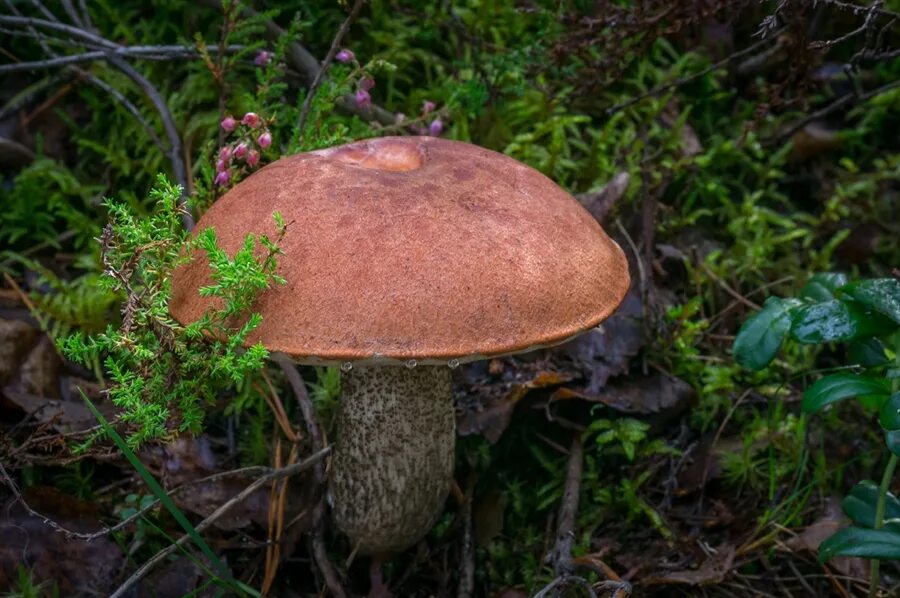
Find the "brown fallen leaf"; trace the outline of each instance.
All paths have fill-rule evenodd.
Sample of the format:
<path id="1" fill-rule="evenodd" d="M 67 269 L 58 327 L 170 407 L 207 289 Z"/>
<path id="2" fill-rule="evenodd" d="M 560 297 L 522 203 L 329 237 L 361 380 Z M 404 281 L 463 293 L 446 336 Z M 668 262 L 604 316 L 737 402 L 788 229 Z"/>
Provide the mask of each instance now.
<path id="1" fill-rule="evenodd" d="M 149 448 L 141 454 L 145 461 L 161 473 L 166 487 L 173 488 L 222 471 L 207 436 L 196 437 L 182 436 L 167 444 Z M 193 483 L 173 494 L 173 499 L 178 507 L 204 517 L 211 515 L 218 508 L 236 495 L 253 481 L 242 477 L 226 477 L 215 480 Z M 268 520 L 269 488 L 260 488 L 237 505 L 214 523 L 215 527 L 225 530 L 237 530 L 254 523 L 265 527 Z"/>
<path id="2" fill-rule="evenodd" d="M 222 595 L 222 589 L 213 584 L 206 584 L 208 576 L 196 561 L 198 557 L 180 556 L 173 561 L 169 561 L 152 572 L 142 582 L 137 591 L 137 598 L 156 598 L 170 596 L 189 596 L 199 598 L 209 598 Z M 207 564 L 207 569 L 211 568 Z"/>
<path id="3" fill-rule="evenodd" d="M 675 496 L 685 496 L 704 487 L 709 481 L 719 479 L 722 474 L 722 458 L 724 454 L 743 451 L 744 441 L 739 435 L 730 437 L 721 438 L 713 445 L 713 437 L 706 438 L 689 456 L 684 466 L 677 474 Z M 763 440 L 763 444 L 758 444 L 751 448 L 761 448 L 765 445 Z"/>
<path id="4" fill-rule="evenodd" d="M 789 158 L 793 161 L 804 161 L 826 152 L 841 147 L 843 141 L 838 132 L 830 129 L 825 124 L 818 122 L 810 122 L 791 137 L 792 147 Z"/>
<path id="5" fill-rule="evenodd" d="M 493 540 L 502 532 L 504 523 L 504 513 L 507 502 L 507 494 L 500 490 L 493 490 L 477 498 L 473 506 L 474 535 L 478 545 L 484 548 L 488 548 Z"/>
<path id="6" fill-rule="evenodd" d="M 714 554 L 708 557 L 699 568 L 674 571 L 667 572 L 641 579 L 641 585 L 665 585 L 680 584 L 694 586 L 701 586 L 721 583 L 731 571 L 734 563 L 735 547 L 728 543 L 717 548 Z"/>
<path id="7" fill-rule="evenodd" d="M 22 566 L 29 570 L 35 583 L 49 582 L 56 585 L 61 596 L 74 597 L 108 595 L 116 586 L 117 578 L 124 564 L 124 558 L 120 547 L 108 537 L 100 537 L 90 541 L 65 536 L 43 520 L 29 514 L 18 501 L 11 500 L 0 509 L 0 588 L 11 588 L 18 575 L 17 567 Z M 50 487 L 33 487 L 26 490 L 24 498 L 32 508 L 68 529 L 83 533 L 91 533 L 101 529 L 95 504 L 77 499 Z"/>
<path id="8" fill-rule="evenodd" d="M 18 370 L 20 365 L 26 358 L 31 349 L 35 345 L 39 331 L 22 321 L 18 320 L 8 320 L 0 318 L 0 387 L 7 384 Z"/>
<path id="9" fill-rule="evenodd" d="M 634 284 L 620 306 L 607 320 L 595 328 L 558 347 L 555 351 L 569 356 L 582 371 L 587 381 L 585 392 L 589 394 L 597 394 L 604 388 L 610 378 L 627 372 L 633 357 L 637 355 L 644 344 L 642 321 L 643 312 L 639 289 Z"/>
<path id="10" fill-rule="evenodd" d="M 792 537 L 783 543 L 784 548 L 794 552 L 807 552 L 817 554 L 819 546 L 823 541 L 848 524 L 849 520 L 843 515 L 840 504 L 840 498 L 832 496 L 827 500 L 824 514 L 797 535 Z M 848 576 L 862 579 L 866 577 L 868 568 L 865 560 L 857 557 L 837 557 L 828 562 L 833 567 L 841 573 Z"/>
<path id="11" fill-rule="evenodd" d="M 692 387 L 678 378 L 661 373 L 656 373 L 650 376 L 611 384 L 600 393 L 593 394 L 568 388 L 557 389 L 551 396 L 551 401 L 570 399 L 580 399 L 605 405 L 617 411 L 628 414 L 656 416 L 660 420 L 668 420 L 682 413 L 696 397 L 696 393 Z"/>
<path id="12" fill-rule="evenodd" d="M 18 376 L 7 387 L 16 392 L 55 398 L 60 397 L 60 371 L 62 362 L 52 341 L 46 334 L 42 334 L 25 359 L 19 366 Z"/>
<path id="13" fill-rule="evenodd" d="M 603 224 L 607 215 L 624 194 L 630 181 L 630 176 L 628 172 L 624 171 L 617 174 L 605 184 L 601 190 L 578 194 L 575 197 L 591 214 L 597 221 Z"/>
<path id="14" fill-rule="evenodd" d="M 481 434 L 492 444 L 497 442 L 509 423 L 515 406 L 527 393 L 535 389 L 550 387 L 566 383 L 572 379 L 572 375 L 548 371 L 541 371 L 532 379 L 522 383 L 514 384 L 506 394 L 486 405 L 480 404 L 468 405 L 457 418 L 458 434 L 463 435 Z"/>

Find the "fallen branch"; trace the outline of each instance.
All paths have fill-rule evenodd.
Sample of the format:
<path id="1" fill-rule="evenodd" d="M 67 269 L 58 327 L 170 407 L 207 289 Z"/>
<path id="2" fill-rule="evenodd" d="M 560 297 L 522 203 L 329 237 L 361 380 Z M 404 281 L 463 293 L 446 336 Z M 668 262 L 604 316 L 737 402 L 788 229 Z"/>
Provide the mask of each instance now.
<path id="1" fill-rule="evenodd" d="M 470 598 L 474 595 L 475 579 L 475 549 L 473 535 L 473 502 L 475 485 L 477 478 L 474 469 L 469 476 L 466 492 L 461 504 L 463 534 L 461 550 L 461 557 L 460 578 L 457 590 L 457 598 Z"/>
<path id="2" fill-rule="evenodd" d="M 572 562 L 572 548 L 575 538 L 574 531 L 579 502 L 580 489 L 583 467 L 583 442 L 581 432 L 575 432 L 570 448 L 565 484 L 558 517 L 556 539 L 554 547 L 544 560 L 553 564 L 555 572 L 558 578 L 564 577 L 572 573 L 574 566 Z"/>

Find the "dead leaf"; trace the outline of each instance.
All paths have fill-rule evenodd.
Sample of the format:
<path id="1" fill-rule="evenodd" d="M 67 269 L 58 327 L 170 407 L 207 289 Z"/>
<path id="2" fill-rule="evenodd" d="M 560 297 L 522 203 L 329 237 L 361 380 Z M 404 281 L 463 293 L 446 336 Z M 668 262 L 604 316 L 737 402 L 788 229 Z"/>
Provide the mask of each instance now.
<path id="1" fill-rule="evenodd" d="M 837 131 L 832 130 L 822 123 L 818 122 L 810 122 L 791 137 L 792 147 L 790 157 L 791 161 L 804 161 L 842 146 L 842 140 Z"/>
<path id="2" fill-rule="evenodd" d="M 16 171 L 27 165 L 34 160 L 34 152 L 25 146 L 13 140 L 4 137 L 0 137 L 0 170 L 7 171 Z"/>
<path id="3" fill-rule="evenodd" d="M 683 584 L 693 586 L 701 586 L 721 583 L 731 571 L 734 563 L 735 547 L 729 544 L 719 547 L 713 555 L 709 556 L 699 568 L 668 572 L 657 576 L 652 576 L 641 580 L 641 585 L 660 585 Z"/>
<path id="4" fill-rule="evenodd" d="M 473 506 L 474 535 L 478 545 L 485 549 L 489 547 L 493 539 L 502 532 L 504 521 L 504 513 L 507 502 L 507 494 L 500 490 L 493 490 L 479 497 Z"/>
<path id="5" fill-rule="evenodd" d="M 38 331 L 23 321 L 0 319 L 0 386 L 5 385 L 18 370 L 19 366 L 26 358 L 31 349 L 36 343 Z"/>
<path id="6" fill-rule="evenodd" d="M 814 555 L 818 553 L 818 548 L 823 541 L 848 524 L 849 520 L 843 515 L 840 504 L 841 500 L 833 496 L 826 501 L 825 513 L 796 536 L 792 537 L 783 543 L 784 547 L 794 552 L 808 552 Z M 831 560 L 829 564 L 841 573 L 845 575 L 861 579 L 866 577 L 868 568 L 864 559 L 853 557 L 838 557 Z"/>
<path id="7" fill-rule="evenodd" d="M 719 438 L 715 445 L 711 444 L 714 438 L 710 437 L 703 441 L 696 450 L 690 454 L 684 467 L 677 473 L 675 493 L 678 496 L 685 496 L 704 487 L 707 482 L 720 478 L 722 474 L 722 455 L 743 450 L 744 442 L 740 436 Z"/>
<path id="8" fill-rule="evenodd" d="M 589 394 L 596 394 L 605 387 L 609 378 L 627 372 L 632 359 L 644 345 L 643 331 L 641 318 L 643 314 L 639 291 L 634 284 L 615 313 L 600 325 L 556 349 L 557 351 L 569 356 L 582 370 L 588 382 L 585 391 Z"/>
<path id="9" fill-rule="evenodd" d="M 11 588 L 18 575 L 17 566 L 25 566 L 30 572 L 36 584 L 47 581 L 58 586 L 60 596 L 70 597 L 108 595 L 116 586 L 117 578 L 124 563 L 124 558 L 118 545 L 108 537 L 100 537 L 90 541 L 65 536 L 39 518 L 29 515 L 18 501 L 11 500 L 0 511 L 0 584 L 0 588 Z M 25 490 L 25 499 L 32 508 L 68 529 L 83 533 L 91 533 L 101 529 L 94 503 L 79 500 L 49 487 L 33 487 Z"/>
<path id="10" fill-rule="evenodd" d="M 559 385 L 571 381 L 572 375 L 547 371 L 541 371 L 533 378 L 527 382 L 514 384 L 505 395 L 487 404 L 478 403 L 467 406 L 457 418 L 458 434 L 463 435 L 481 434 L 492 444 L 497 442 L 509 423 L 515 406 L 529 391 L 536 389 Z"/>
<path id="11" fill-rule="evenodd" d="M 694 389 L 685 382 L 673 376 L 657 372 L 648 377 L 644 377 L 611 384 L 602 392 L 595 394 L 577 391 L 569 388 L 558 389 L 551 397 L 551 401 L 575 398 L 600 403 L 622 413 L 638 415 L 652 415 L 661 420 L 668 420 L 682 413 L 696 397 Z"/>
<path id="12" fill-rule="evenodd" d="M 199 589 L 204 586 L 208 576 L 196 561 L 199 555 L 191 558 L 180 556 L 173 561 L 167 561 L 164 565 L 150 573 L 146 579 L 142 581 L 138 590 L 138 598 L 156 598 L 170 596 L 188 596 L 200 598 L 209 598 L 222 595 L 222 589 L 213 584 L 206 585 L 205 589 Z"/>
<path id="13" fill-rule="evenodd" d="M 40 336 L 37 342 L 30 351 L 24 361 L 20 363 L 18 376 L 7 387 L 13 392 L 55 398 L 60 397 L 60 370 L 62 362 L 50 338 L 45 334 Z"/>
<path id="14" fill-rule="evenodd" d="M 152 467 L 162 473 L 164 484 L 169 488 L 189 484 L 172 495 L 178 508 L 206 517 L 243 490 L 252 480 L 241 477 L 228 477 L 202 482 L 195 481 L 222 471 L 208 437 L 204 435 L 197 437 L 183 436 L 165 445 L 152 447 L 142 452 L 142 458 Z M 241 529 L 253 523 L 263 526 L 268 525 L 269 487 L 264 487 L 251 494 L 214 523 L 215 527 L 224 530 L 234 530 Z"/>
<path id="15" fill-rule="evenodd" d="M 605 220 L 607 215 L 624 194 L 630 181 L 630 174 L 624 171 L 616 174 L 612 179 L 610 179 L 603 188 L 597 191 L 578 194 L 575 197 L 582 205 L 596 220 L 602 224 Z"/>

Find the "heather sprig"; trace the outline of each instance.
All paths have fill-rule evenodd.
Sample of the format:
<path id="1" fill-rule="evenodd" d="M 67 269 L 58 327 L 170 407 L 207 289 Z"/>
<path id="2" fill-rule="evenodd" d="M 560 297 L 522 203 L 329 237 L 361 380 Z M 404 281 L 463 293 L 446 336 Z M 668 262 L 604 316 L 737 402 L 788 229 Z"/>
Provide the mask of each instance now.
<path id="1" fill-rule="evenodd" d="M 108 397 L 121 410 L 120 419 L 132 428 L 128 441 L 135 447 L 146 441 L 165 438 L 176 432 L 200 432 L 206 408 L 213 405 L 222 391 L 242 387 L 247 379 L 262 368 L 268 352 L 260 345 L 243 348 L 248 335 L 261 323 L 261 315 L 250 312 L 258 294 L 273 284 L 284 284 L 284 279 L 276 274 L 279 244 L 287 228 L 279 214 L 274 215 L 278 232 L 276 237 L 249 234 L 240 249 L 231 257 L 218 246 L 214 229 L 208 228 L 192 239 L 180 227 L 178 200 L 181 190 L 160 176 L 151 195 L 157 200 L 155 211 L 148 217 L 137 217 L 122 203 L 107 201 L 110 219 L 101 236 L 104 284 L 125 295 L 120 326 L 108 326 L 104 333 L 93 335 L 77 333 L 60 341 L 61 348 L 71 360 L 87 364 L 101 357 L 109 378 Z M 211 284 L 200 289 L 201 296 L 217 298 L 216 307 L 186 327 L 175 321 L 168 312 L 172 271 L 198 251 L 204 252 L 209 263 Z"/>

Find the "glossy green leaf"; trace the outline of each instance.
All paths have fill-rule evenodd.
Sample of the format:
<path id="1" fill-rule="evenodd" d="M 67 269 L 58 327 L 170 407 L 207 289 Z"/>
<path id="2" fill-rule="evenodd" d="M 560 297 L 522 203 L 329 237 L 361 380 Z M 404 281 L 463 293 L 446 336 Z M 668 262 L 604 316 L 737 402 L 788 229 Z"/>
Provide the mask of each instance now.
<path id="1" fill-rule="evenodd" d="M 879 421 L 882 427 L 886 430 L 900 430 L 900 392 L 896 392 L 885 401 L 880 410 L 879 417 Z"/>
<path id="2" fill-rule="evenodd" d="M 847 363 L 857 365 L 868 368 L 880 366 L 888 362 L 889 360 L 885 352 L 884 344 L 877 338 L 871 337 L 862 339 L 856 339 L 849 344 L 847 354 Z"/>
<path id="3" fill-rule="evenodd" d="M 799 300 L 771 297 L 765 303 L 763 309 L 746 320 L 737 334 L 733 347 L 734 358 L 741 365 L 749 369 L 758 370 L 764 368 L 775 358 L 791 328 L 791 310 L 802 304 Z"/>
<path id="4" fill-rule="evenodd" d="M 843 293 L 848 294 L 860 303 L 888 317 L 896 323 L 900 325 L 900 280 L 891 278 L 865 280 L 849 284 L 841 289 Z"/>
<path id="5" fill-rule="evenodd" d="M 900 430 L 886 430 L 885 433 L 885 441 L 886 445 L 891 452 L 895 455 L 900 456 Z"/>
<path id="6" fill-rule="evenodd" d="M 867 479 L 856 484 L 842 502 L 842 510 L 855 524 L 868 528 L 874 528 L 875 514 L 879 491 L 879 486 L 874 482 Z M 894 494 L 888 492 L 885 500 L 884 529 L 900 533 L 900 502 Z"/>
<path id="7" fill-rule="evenodd" d="M 887 529 L 878 530 L 855 527 L 851 527 L 840 530 L 822 542 L 819 548 L 819 559 L 821 563 L 838 556 L 853 556 L 865 558 L 888 559 L 900 559 L 900 533 Z"/>
<path id="8" fill-rule="evenodd" d="M 834 298 L 834 291 L 848 283 L 846 274 L 841 273 L 826 272 L 813 275 L 799 293 L 800 298 L 810 299 L 821 302 L 830 300 Z"/>
<path id="9" fill-rule="evenodd" d="M 821 378 L 805 390 L 802 402 L 802 409 L 808 413 L 817 411 L 832 403 L 849 398 L 868 395 L 882 395 L 885 399 L 890 391 L 890 385 L 886 379 L 877 377 L 867 377 L 855 374 L 834 374 Z"/>
<path id="10" fill-rule="evenodd" d="M 878 313 L 867 311 L 865 307 L 855 301 L 834 299 L 826 302 L 803 306 L 793 311 L 791 334 L 800 342 L 810 344 L 851 340 L 856 338 L 880 335 L 890 332 L 893 322 Z"/>

